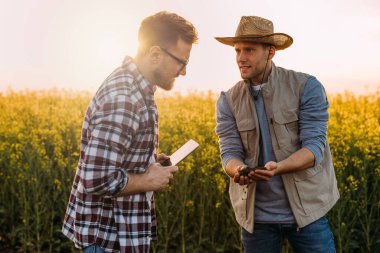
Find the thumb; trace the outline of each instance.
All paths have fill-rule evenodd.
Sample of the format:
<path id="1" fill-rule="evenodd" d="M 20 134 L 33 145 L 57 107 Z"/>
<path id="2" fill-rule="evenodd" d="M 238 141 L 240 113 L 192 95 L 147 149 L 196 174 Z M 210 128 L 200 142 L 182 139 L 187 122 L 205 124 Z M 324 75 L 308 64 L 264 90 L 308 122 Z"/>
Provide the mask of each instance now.
<path id="1" fill-rule="evenodd" d="M 272 161 L 268 162 L 265 164 L 265 167 L 266 169 L 271 171 L 272 170 L 276 169 L 277 165 L 277 163 Z"/>
<path id="2" fill-rule="evenodd" d="M 164 153 L 161 153 L 159 154 L 160 158 L 164 159 L 168 159 L 171 158 Z"/>
<path id="3" fill-rule="evenodd" d="M 167 169 L 172 173 L 176 172 L 177 170 L 178 172 L 178 166 L 168 166 Z"/>

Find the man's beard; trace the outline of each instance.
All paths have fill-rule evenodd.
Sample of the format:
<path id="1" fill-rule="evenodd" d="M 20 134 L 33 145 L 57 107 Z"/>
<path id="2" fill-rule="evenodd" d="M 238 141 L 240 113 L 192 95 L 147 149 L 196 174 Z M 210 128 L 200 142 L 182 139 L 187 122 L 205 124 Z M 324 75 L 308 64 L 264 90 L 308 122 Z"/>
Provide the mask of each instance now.
<path id="1" fill-rule="evenodd" d="M 156 81 L 156 85 L 161 88 L 167 91 L 171 90 L 173 88 L 175 80 L 174 78 L 170 80 L 165 80 L 165 78 L 163 77 L 161 69 L 158 69 L 154 71 L 154 77 Z"/>
<path id="2" fill-rule="evenodd" d="M 253 70 L 252 68 L 251 73 L 247 73 L 243 74 L 241 71 L 241 75 L 242 79 L 249 80 L 256 82 L 261 84 L 263 81 L 263 77 L 265 76 L 266 68 L 267 60 L 263 65 L 255 67 L 257 68 Z"/>

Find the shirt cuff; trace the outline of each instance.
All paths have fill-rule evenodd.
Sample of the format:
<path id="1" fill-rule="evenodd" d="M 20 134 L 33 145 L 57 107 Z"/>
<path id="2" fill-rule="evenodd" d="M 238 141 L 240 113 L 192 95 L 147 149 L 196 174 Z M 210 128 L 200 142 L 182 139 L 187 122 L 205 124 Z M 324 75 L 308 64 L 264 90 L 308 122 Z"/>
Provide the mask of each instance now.
<path id="1" fill-rule="evenodd" d="M 244 159 L 236 154 L 230 154 L 222 156 L 222 162 L 223 168 L 226 168 L 226 166 L 230 160 L 235 159 L 235 160 L 239 160 L 243 162 L 244 162 Z"/>
<path id="2" fill-rule="evenodd" d="M 307 150 L 311 151 L 314 156 L 315 161 L 314 162 L 314 166 L 319 165 L 322 160 L 322 153 L 320 149 L 321 148 L 316 147 L 315 145 L 309 144 L 310 145 L 306 145 L 302 147 L 309 149 Z"/>

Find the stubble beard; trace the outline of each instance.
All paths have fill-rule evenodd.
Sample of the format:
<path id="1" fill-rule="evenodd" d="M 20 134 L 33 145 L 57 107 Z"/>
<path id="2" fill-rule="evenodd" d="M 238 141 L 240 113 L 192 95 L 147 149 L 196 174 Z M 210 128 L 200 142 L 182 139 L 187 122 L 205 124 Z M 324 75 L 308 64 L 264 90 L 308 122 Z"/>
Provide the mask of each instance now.
<path id="1" fill-rule="evenodd" d="M 263 77 L 265 69 L 265 66 L 266 62 L 264 62 L 263 66 L 257 66 L 254 70 L 251 66 L 251 71 L 248 73 L 243 73 L 241 70 L 241 75 L 242 79 L 251 81 L 253 83 L 259 83 L 261 84 Z"/>
<path id="2" fill-rule="evenodd" d="M 249 80 L 255 83 L 258 82 L 260 82 L 262 78 L 264 69 L 255 69 L 257 70 L 250 72 L 252 73 L 241 73 L 241 75 L 242 79 Z"/>
<path id="3" fill-rule="evenodd" d="M 169 80 L 169 81 L 164 78 L 162 73 L 160 69 L 158 69 L 154 71 L 154 77 L 156 81 L 156 85 L 162 89 L 168 91 L 172 90 L 172 89 L 174 85 L 175 79 Z"/>
<path id="4" fill-rule="evenodd" d="M 167 91 L 173 90 L 172 89 L 174 86 L 174 78 L 172 81 L 157 85 L 159 87 Z"/>

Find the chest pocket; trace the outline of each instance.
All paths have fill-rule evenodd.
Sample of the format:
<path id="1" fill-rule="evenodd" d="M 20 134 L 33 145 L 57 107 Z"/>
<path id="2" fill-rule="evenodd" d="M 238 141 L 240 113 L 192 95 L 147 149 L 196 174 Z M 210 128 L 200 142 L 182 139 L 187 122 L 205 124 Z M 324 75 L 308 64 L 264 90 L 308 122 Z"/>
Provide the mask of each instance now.
<path id="1" fill-rule="evenodd" d="M 273 117 L 271 120 L 276 138 L 278 144 L 281 149 L 286 147 L 299 146 L 299 140 L 298 113 L 298 109 L 290 109 L 292 110 L 278 111 L 274 112 Z"/>
<path id="2" fill-rule="evenodd" d="M 255 154 L 257 150 L 257 147 L 255 146 L 257 137 L 257 133 L 256 126 L 253 120 L 246 120 L 238 122 L 237 121 L 237 126 L 243 146 L 244 146 L 244 150 L 247 158 L 254 157 Z"/>

